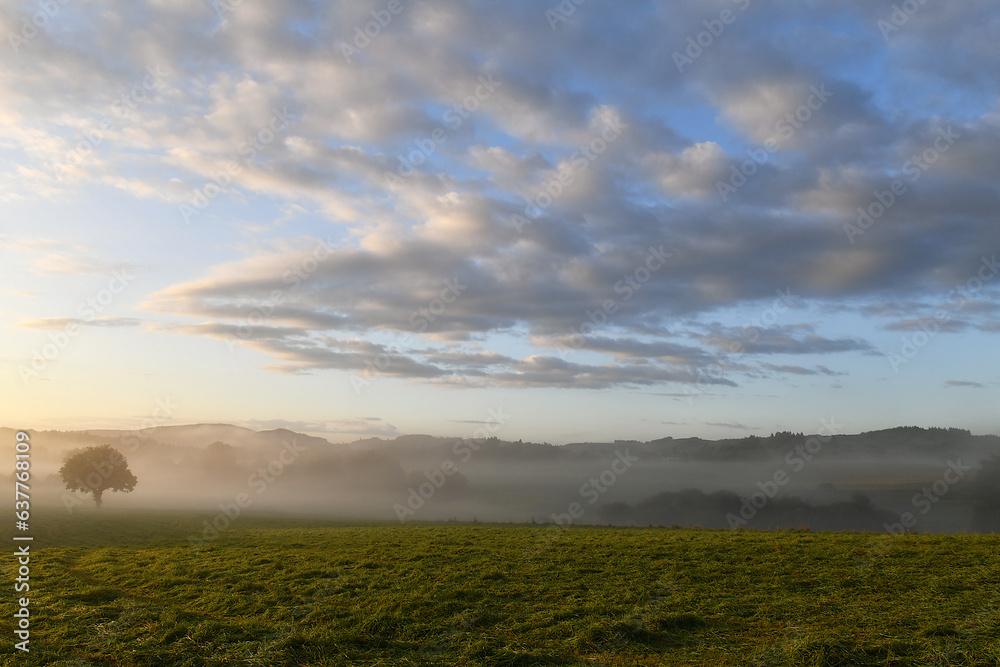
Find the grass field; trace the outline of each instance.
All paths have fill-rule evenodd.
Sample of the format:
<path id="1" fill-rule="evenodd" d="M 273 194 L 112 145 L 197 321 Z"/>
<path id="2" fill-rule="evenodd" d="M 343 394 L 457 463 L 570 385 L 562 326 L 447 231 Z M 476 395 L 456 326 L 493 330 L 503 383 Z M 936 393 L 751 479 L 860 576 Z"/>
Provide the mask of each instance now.
<path id="1" fill-rule="evenodd" d="M 10 631 L 2 644 L 6 664 L 43 665 L 576 665 L 1000 665 L 1000 536 L 884 535 L 865 534 L 465 525 L 355 525 L 244 516 L 211 544 L 196 550 L 187 541 L 207 516 L 163 513 L 151 515 L 93 512 L 71 516 L 59 512 L 35 517 L 37 542 L 31 551 L 31 654 L 15 651 Z M 10 582 L 0 613 L 11 620 L 15 595 Z M 11 556 L 2 562 L 5 581 L 12 582 L 15 565 Z"/>

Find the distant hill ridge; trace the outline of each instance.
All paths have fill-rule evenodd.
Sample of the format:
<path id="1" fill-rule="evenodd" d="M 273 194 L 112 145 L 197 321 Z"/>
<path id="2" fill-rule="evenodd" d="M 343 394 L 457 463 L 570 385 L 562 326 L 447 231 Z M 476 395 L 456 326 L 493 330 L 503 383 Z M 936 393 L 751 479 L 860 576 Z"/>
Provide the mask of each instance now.
<path id="1" fill-rule="evenodd" d="M 581 456 L 613 456 L 617 450 L 625 448 L 634 454 L 658 458 L 664 457 L 697 460 L 764 458 L 781 455 L 812 438 L 820 438 L 826 453 L 869 455 L 940 452 L 952 450 L 1000 448 L 1000 437 L 993 435 L 974 435 L 967 429 L 901 426 L 855 434 L 837 435 L 825 438 L 815 434 L 777 432 L 770 435 L 710 440 L 697 437 L 666 437 L 643 442 L 634 440 L 617 440 L 613 442 L 580 442 L 558 445 L 487 438 L 476 442 L 487 457 L 494 455 L 531 458 L 566 455 Z M 311 448 L 360 451 L 415 452 L 451 449 L 464 438 L 413 434 L 387 438 L 372 437 L 335 445 L 326 439 L 282 428 L 258 431 L 245 427 L 228 424 L 201 423 L 188 425 L 171 425 L 135 430 L 91 429 L 76 431 L 42 431 L 48 443 L 73 441 L 79 446 L 109 442 L 138 442 L 139 446 L 156 444 L 162 446 L 204 448 L 216 441 L 238 448 L 265 450 L 281 447 L 285 441 L 295 440 Z M 2 441 L 13 447 L 13 428 L 0 428 Z"/>

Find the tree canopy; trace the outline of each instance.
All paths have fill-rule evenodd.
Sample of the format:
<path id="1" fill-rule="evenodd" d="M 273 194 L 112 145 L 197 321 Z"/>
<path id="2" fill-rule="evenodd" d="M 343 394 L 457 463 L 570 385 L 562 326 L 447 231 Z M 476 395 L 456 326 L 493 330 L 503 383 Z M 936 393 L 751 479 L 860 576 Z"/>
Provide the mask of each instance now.
<path id="1" fill-rule="evenodd" d="M 108 445 L 89 447 L 70 456 L 64 463 L 59 473 L 68 490 L 91 493 L 98 508 L 101 507 L 103 493 L 109 490 L 119 492 L 131 492 L 136 487 L 137 479 L 128 466 L 127 460 L 118 450 Z"/>

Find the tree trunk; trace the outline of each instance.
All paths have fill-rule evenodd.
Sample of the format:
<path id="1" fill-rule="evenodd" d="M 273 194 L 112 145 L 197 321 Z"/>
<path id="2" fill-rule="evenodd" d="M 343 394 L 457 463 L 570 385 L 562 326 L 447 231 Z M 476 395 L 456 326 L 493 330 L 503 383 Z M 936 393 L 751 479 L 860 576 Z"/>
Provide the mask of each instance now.
<path id="1" fill-rule="evenodd" d="M 103 489 L 95 489 L 93 492 L 96 505 L 99 510 L 101 508 L 102 502 Z"/>

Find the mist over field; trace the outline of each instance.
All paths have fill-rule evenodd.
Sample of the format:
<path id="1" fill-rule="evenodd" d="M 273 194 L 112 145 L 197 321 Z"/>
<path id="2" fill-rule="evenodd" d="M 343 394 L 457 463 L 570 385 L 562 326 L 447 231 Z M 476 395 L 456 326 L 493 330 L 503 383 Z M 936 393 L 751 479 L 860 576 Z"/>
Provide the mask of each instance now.
<path id="1" fill-rule="evenodd" d="M 184 509 L 214 514 L 273 513 L 353 519 L 680 526 L 839 529 L 877 531 L 960 532 L 997 530 L 996 471 L 981 471 L 981 464 L 1000 453 L 1000 437 L 975 436 L 964 430 L 901 428 L 855 435 L 777 433 L 770 436 L 713 441 L 694 438 L 566 444 L 508 442 L 493 437 L 460 439 L 416 435 L 338 443 L 288 430 L 255 431 L 235 426 L 206 424 L 127 431 L 36 432 L 32 434 L 36 502 L 76 511 L 93 511 L 93 502 L 86 494 L 66 492 L 57 473 L 66 456 L 88 446 L 110 444 L 123 453 L 139 481 L 133 493 L 107 493 L 106 507 L 141 509 Z M 906 512 L 914 518 L 908 526 L 900 517 Z"/>

